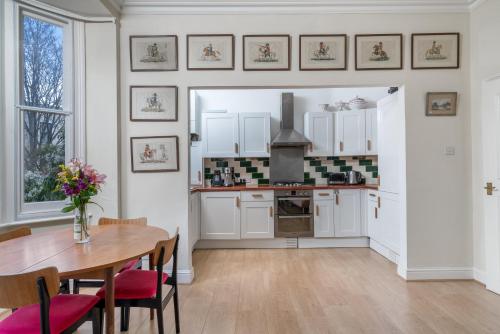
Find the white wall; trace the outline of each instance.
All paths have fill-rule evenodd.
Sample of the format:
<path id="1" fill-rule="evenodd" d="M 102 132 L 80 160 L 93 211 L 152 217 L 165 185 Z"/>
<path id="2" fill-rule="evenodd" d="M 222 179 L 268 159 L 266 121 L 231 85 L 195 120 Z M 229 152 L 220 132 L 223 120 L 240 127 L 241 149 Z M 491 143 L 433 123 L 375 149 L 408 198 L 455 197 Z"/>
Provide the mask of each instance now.
<path id="1" fill-rule="evenodd" d="M 98 171 L 107 175 L 107 180 L 102 192 L 94 200 L 102 206 L 103 210 L 94 205 L 89 206 L 95 222 L 102 216 L 113 217 L 119 217 L 119 196 L 120 192 L 118 167 L 120 154 L 118 139 L 118 81 L 117 36 L 115 23 L 86 23 L 85 28 L 86 66 L 86 161 L 95 167 Z"/>
<path id="2" fill-rule="evenodd" d="M 471 13 L 470 30 L 474 40 L 471 40 L 471 109 L 471 124 L 470 128 L 472 141 L 472 183 L 471 200 L 473 204 L 473 213 L 474 227 L 473 231 L 474 239 L 474 265 L 480 277 L 486 268 L 485 261 L 485 242 L 483 216 L 482 200 L 484 195 L 482 175 L 482 170 L 481 115 L 480 111 L 481 99 L 481 87 L 482 81 L 492 76 L 500 74 L 500 44 L 498 41 L 498 34 L 500 31 L 500 1 L 496 0 L 488 0 L 483 3 Z"/>
<path id="3" fill-rule="evenodd" d="M 188 191 L 188 124 L 187 87 L 192 86 L 242 86 L 347 85 L 384 86 L 404 84 L 406 89 L 408 200 L 408 268 L 472 267 L 471 213 L 469 200 L 470 182 L 467 123 L 469 118 L 469 37 L 469 14 L 344 14 L 304 15 L 125 15 L 122 19 L 121 41 L 122 71 L 122 144 L 123 160 L 124 210 L 128 216 L 147 215 L 154 224 L 172 230 L 176 224 L 181 226 L 181 233 L 187 235 Z M 132 84 L 179 85 L 179 121 L 175 123 L 129 123 L 124 116 L 128 113 L 128 87 Z M 298 72 L 298 36 L 305 33 L 346 33 L 350 35 L 349 52 L 349 71 Z M 461 69 L 455 70 L 410 70 L 410 33 L 415 32 L 448 32 L 461 32 L 462 44 Z M 180 136 L 180 173 L 132 174 L 130 170 L 129 137 L 137 135 L 157 135 L 172 134 Z M 267 34 L 288 33 L 292 35 L 292 72 L 242 72 L 241 35 L 258 33 Z M 185 36 L 189 33 L 234 33 L 236 37 L 236 70 L 221 72 L 199 71 L 186 71 L 186 57 Z M 177 34 L 179 38 L 179 72 L 131 73 L 129 66 L 129 36 L 133 34 Z M 404 71 L 354 71 L 354 33 L 404 33 Z M 425 94 L 429 91 L 458 91 L 459 97 L 458 117 L 434 118 L 425 117 Z M 186 238 L 181 239 L 181 269 L 190 269 Z M 456 147 L 456 156 L 445 156 L 444 151 L 449 144 Z"/>

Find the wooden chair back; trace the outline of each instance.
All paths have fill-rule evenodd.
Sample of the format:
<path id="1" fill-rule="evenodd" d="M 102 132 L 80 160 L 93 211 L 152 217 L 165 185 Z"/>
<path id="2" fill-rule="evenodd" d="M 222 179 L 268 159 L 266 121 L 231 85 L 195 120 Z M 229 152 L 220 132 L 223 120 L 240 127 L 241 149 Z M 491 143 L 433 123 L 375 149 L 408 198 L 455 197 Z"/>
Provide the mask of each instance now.
<path id="1" fill-rule="evenodd" d="M 147 218 L 145 217 L 136 218 L 132 219 L 125 219 L 113 218 L 101 217 L 98 222 L 98 225 L 102 226 L 105 225 L 123 224 L 130 225 L 146 226 L 147 224 Z"/>
<path id="2" fill-rule="evenodd" d="M 165 264 L 169 262 L 172 257 L 174 253 L 174 248 L 175 250 L 178 238 L 179 228 L 178 226 L 176 229 L 175 235 L 171 238 L 167 240 L 162 240 L 157 242 L 155 249 L 153 260 L 153 264 L 156 266 Z"/>
<path id="3" fill-rule="evenodd" d="M 39 304 L 41 299 L 39 287 L 39 279 L 43 277 L 47 289 L 47 293 L 50 298 L 58 294 L 59 290 L 59 275 L 56 267 L 48 267 L 36 271 L 20 274 L 0 276 L 0 308 L 13 309 L 32 304 Z"/>
<path id="4" fill-rule="evenodd" d="M 27 227 L 22 227 L 7 232 L 1 233 L 0 234 L 0 242 L 1 242 L 21 237 L 31 235 L 31 229 Z"/>

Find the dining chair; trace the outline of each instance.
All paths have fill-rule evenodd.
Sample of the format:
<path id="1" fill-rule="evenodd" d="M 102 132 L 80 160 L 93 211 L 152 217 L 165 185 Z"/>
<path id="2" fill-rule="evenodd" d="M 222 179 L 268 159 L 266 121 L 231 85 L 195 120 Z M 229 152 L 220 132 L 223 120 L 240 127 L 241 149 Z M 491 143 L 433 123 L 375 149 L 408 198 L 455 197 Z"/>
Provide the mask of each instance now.
<path id="1" fill-rule="evenodd" d="M 31 235 L 31 229 L 27 227 L 22 227 L 7 232 L 1 233 L 0 234 L 0 242 L 1 242 L 21 237 Z"/>
<path id="2" fill-rule="evenodd" d="M 113 218 L 101 217 L 98 222 L 98 226 L 111 225 L 126 225 L 147 226 L 147 218 L 143 217 L 131 219 L 125 219 Z M 98 288 L 104 285 L 104 280 L 81 280 L 75 279 L 73 282 L 73 293 L 77 295 L 82 287 L 93 288 Z M 140 257 L 139 259 L 135 259 L 128 262 L 125 265 L 120 271 L 121 272 L 131 269 L 142 269 L 142 260 Z"/>
<path id="3" fill-rule="evenodd" d="M 180 333 L 179 308 L 177 278 L 177 255 L 179 236 L 177 227 L 175 235 L 171 238 L 167 240 L 159 241 L 156 245 L 153 257 L 153 263 L 157 270 L 127 270 L 117 275 L 115 279 L 115 306 L 121 307 L 121 320 L 120 331 L 127 331 L 129 327 L 131 307 L 148 308 L 157 312 L 158 334 L 164 334 L 163 319 L 163 311 L 172 297 L 174 300 L 174 309 L 176 333 Z M 95 294 L 101 298 L 100 306 L 101 312 L 103 312 L 105 303 L 104 299 L 105 295 L 105 287 L 103 287 Z M 168 263 L 172 258 L 173 262 L 172 272 L 170 276 L 163 272 L 164 265 Z M 162 299 L 163 285 L 168 285 L 170 288 L 164 299 Z"/>
<path id="4" fill-rule="evenodd" d="M 33 334 L 37 333 L 46 334 L 67 334 L 75 332 L 86 320 L 92 320 L 93 334 L 101 333 L 100 310 L 96 307 L 100 299 L 92 295 L 58 295 L 59 287 L 59 276 L 57 268 L 49 267 L 35 271 L 26 273 L 0 276 L 0 308 L 7 308 L 16 309 L 13 313 L 0 322 L 0 334 Z"/>

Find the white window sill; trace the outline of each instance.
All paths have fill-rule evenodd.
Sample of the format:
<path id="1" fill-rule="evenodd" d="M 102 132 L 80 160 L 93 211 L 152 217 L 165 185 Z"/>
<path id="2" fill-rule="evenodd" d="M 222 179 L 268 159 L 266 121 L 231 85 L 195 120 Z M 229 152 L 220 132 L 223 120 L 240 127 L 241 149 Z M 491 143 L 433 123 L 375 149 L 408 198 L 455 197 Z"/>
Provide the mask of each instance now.
<path id="1" fill-rule="evenodd" d="M 71 215 L 61 215 L 49 217 L 37 218 L 28 219 L 15 221 L 14 222 L 0 223 L 0 228 L 9 227 L 21 226 L 28 225 L 37 224 L 48 223 L 55 222 L 53 223 L 60 222 L 69 220 L 73 220 L 75 216 L 74 214 L 69 214 Z M 92 217 L 92 214 L 89 214 L 90 217 Z"/>

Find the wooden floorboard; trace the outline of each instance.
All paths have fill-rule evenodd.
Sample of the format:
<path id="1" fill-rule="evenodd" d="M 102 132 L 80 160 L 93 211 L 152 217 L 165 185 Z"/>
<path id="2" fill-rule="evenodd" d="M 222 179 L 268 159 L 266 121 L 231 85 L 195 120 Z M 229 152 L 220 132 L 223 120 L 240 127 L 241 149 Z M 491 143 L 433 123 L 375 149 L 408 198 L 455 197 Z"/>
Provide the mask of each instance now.
<path id="1" fill-rule="evenodd" d="M 407 333 L 424 334 L 447 333 L 500 333 L 500 297 L 488 291 L 480 284 L 474 281 L 452 281 L 406 282 L 397 275 L 395 265 L 371 250 L 362 248 L 338 248 L 332 249 L 216 250 L 196 250 L 193 255 L 196 278 L 192 285 L 180 286 L 181 333 L 192 334 L 232 334 L 355 333 Z M 148 310 L 132 309 L 129 333 L 157 333 L 156 321 L 150 321 Z M 166 333 L 175 334 L 172 304 L 168 305 L 164 315 Z M 88 322 L 77 333 L 91 334 L 91 326 Z M 117 318 L 117 334 L 119 329 Z"/>

